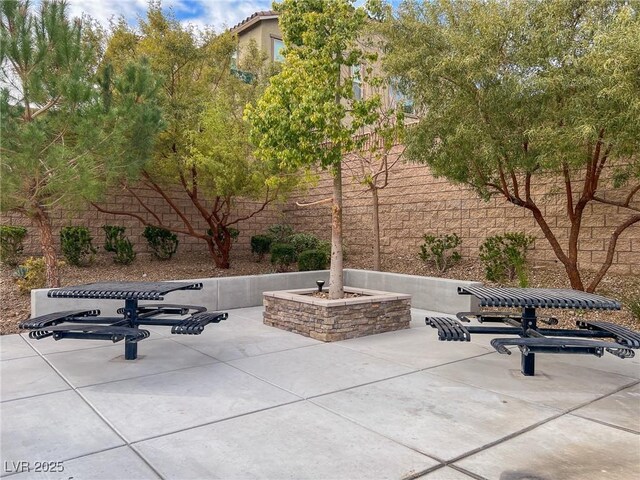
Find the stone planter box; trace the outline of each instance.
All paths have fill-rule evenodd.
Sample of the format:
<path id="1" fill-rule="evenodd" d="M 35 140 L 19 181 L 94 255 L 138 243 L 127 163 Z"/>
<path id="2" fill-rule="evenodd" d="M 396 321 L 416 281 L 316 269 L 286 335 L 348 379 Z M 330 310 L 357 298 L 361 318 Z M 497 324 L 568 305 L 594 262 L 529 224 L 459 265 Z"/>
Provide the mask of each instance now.
<path id="1" fill-rule="evenodd" d="M 345 287 L 345 292 L 356 293 L 363 296 L 333 300 L 329 300 L 310 296 L 316 289 L 312 288 L 281 291 L 263 292 L 264 312 L 264 324 L 327 342 L 343 340 L 368 335 L 409 328 L 411 317 L 411 296 L 407 294 L 393 293 L 357 288 Z"/>

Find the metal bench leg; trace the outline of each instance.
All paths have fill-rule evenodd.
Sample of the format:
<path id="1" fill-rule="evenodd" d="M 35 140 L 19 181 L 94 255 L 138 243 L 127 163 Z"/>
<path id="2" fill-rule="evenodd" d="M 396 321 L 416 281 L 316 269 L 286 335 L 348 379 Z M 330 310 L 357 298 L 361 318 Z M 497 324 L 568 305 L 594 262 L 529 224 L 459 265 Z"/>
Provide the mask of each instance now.
<path id="1" fill-rule="evenodd" d="M 125 341 L 125 360 L 135 360 L 137 357 L 137 342 L 130 342 L 126 340 Z"/>
<path id="2" fill-rule="evenodd" d="M 138 329 L 138 299 L 125 299 L 125 304 L 124 313 L 125 319 L 127 319 L 131 328 Z M 130 342 L 125 339 L 125 360 L 135 360 L 137 357 L 137 342 Z"/>
<path id="3" fill-rule="evenodd" d="M 527 330 L 531 329 L 535 330 L 537 326 L 535 308 L 523 308 L 522 321 L 523 336 L 528 338 Z M 521 355 L 521 371 L 524 376 L 535 376 L 535 353 L 529 352 L 526 356 L 523 352 Z"/>

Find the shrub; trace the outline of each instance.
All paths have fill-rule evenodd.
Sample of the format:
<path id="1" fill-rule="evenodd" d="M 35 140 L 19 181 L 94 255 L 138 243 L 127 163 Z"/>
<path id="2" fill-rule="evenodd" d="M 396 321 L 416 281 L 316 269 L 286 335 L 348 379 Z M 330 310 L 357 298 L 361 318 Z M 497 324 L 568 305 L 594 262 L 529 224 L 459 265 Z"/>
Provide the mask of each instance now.
<path id="1" fill-rule="evenodd" d="M 92 246 L 92 239 L 88 227 L 76 227 L 71 226 L 67 227 L 63 227 L 60 232 L 61 249 L 65 258 L 70 265 L 79 266 L 87 265 L 91 263 L 97 250 Z"/>
<path id="2" fill-rule="evenodd" d="M 327 266 L 329 259 L 325 251 L 315 249 L 313 250 L 306 250 L 302 252 L 298 255 L 298 267 L 300 271 L 324 270 Z"/>
<path id="3" fill-rule="evenodd" d="M 295 249 L 292 245 L 284 243 L 274 243 L 271 247 L 271 262 L 275 267 L 277 272 L 282 272 L 287 271 L 290 265 L 296 262 L 296 254 Z"/>
<path id="4" fill-rule="evenodd" d="M 16 266 L 19 262 L 19 257 L 23 250 L 23 241 L 27 232 L 26 228 L 6 225 L 0 225 L 0 262 L 4 263 L 11 266 Z"/>
<path id="5" fill-rule="evenodd" d="M 20 292 L 24 294 L 30 294 L 32 289 L 45 288 L 47 280 L 46 273 L 46 265 L 43 257 L 38 257 L 40 258 L 30 257 L 21 265 L 17 268 L 14 274 Z M 58 267 L 62 267 L 66 263 L 58 261 L 57 263 Z"/>
<path id="6" fill-rule="evenodd" d="M 125 265 L 131 264 L 135 259 L 137 255 L 133 248 L 131 241 L 127 237 L 122 237 L 117 239 L 115 245 L 115 252 L 114 263 Z"/>
<path id="7" fill-rule="evenodd" d="M 506 280 L 513 281 L 517 276 L 520 287 L 526 287 L 528 284 L 528 278 L 526 264 L 526 255 L 535 238 L 522 232 L 513 232 L 495 236 L 487 237 L 480 247 L 480 259 L 483 263 L 485 267 L 485 275 L 488 280 L 492 281 L 501 282 Z"/>
<path id="8" fill-rule="evenodd" d="M 441 236 L 423 235 L 424 242 L 420 247 L 421 250 L 419 254 L 420 258 L 426 262 L 432 262 L 440 272 L 444 272 L 461 259 L 460 253 L 456 249 L 463 241 L 454 233 Z"/>
<path id="9" fill-rule="evenodd" d="M 295 233 L 288 238 L 288 243 L 294 246 L 297 254 L 301 253 L 308 250 L 315 250 L 319 247 L 321 242 L 319 238 L 312 234 L 306 233 Z"/>
<path id="10" fill-rule="evenodd" d="M 125 227 L 119 226 L 103 225 L 103 229 L 106 235 L 105 240 L 104 249 L 109 252 L 115 253 L 114 262 L 120 264 L 127 265 L 133 262 L 136 257 L 131 241 L 124 236 Z"/>
<path id="11" fill-rule="evenodd" d="M 179 241 L 177 235 L 164 228 L 148 225 L 143 232 L 143 236 L 147 241 L 149 246 L 152 250 L 155 257 L 161 260 L 169 260 L 177 250 Z"/>
<path id="12" fill-rule="evenodd" d="M 105 238 L 104 249 L 108 252 L 116 253 L 117 240 L 124 237 L 125 227 L 119 226 L 103 225 L 102 228 L 105 232 Z"/>
<path id="13" fill-rule="evenodd" d="M 268 227 L 268 235 L 273 239 L 273 243 L 288 243 L 290 237 L 294 234 L 294 230 L 290 225 L 284 224 L 276 224 Z"/>
<path id="14" fill-rule="evenodd" d="M 260 262 L 264 257 L 270 250 L 272 242 L 272 237 L 265 235 L 256 235 L 251 237 L 250 241 L 251 245 L 251 251 L 257 258 L 257 262 Z"/>

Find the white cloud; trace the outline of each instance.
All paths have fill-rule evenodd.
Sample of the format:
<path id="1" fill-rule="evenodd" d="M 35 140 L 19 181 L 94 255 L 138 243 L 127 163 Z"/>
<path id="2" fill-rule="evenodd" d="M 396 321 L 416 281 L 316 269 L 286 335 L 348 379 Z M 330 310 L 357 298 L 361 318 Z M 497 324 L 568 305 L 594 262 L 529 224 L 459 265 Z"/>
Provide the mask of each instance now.
<path id="1" fill-rule="evenodd" d="M 231 27 L 257 11 L 271 9 L 271 0 L 162 0 L 162 8 L 173 8 L 177 18 L 181 18 L 184 23 L 190 23 L 201 28 L 207 26 L 212 27 L 217 31 L 221 31 L 225 28 Z M 79 16 L 83 13 L 87 13 L 102 24 L 106 26 L 111 19 L 123 16 L 130 25 L 137 25 L 137 16 L 144 16 L 147 9 L 147 0 L 67 0 L 69 5 L 69 12 L 71 16 Z"/>

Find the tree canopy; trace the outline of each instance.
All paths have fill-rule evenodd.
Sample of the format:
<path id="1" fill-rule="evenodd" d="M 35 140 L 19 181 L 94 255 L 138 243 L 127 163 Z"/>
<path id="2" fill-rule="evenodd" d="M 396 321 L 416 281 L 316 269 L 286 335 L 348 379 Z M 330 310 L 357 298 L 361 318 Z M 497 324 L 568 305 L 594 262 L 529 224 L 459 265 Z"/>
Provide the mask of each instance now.
<path id="1" fill-rule="evenodd" d="M 88 18 L 69 20 L 65 2 L 44 2 L 37 11 L 26 1 L 7 0 L 0 3 L 0 59 L 2 87 L 0 94 L 0 116 L 2 135 L 1 187 L 0 204 L 1 211 L 14 211 L 29 217 L 38 226 L 47 267 L 48 286 L 57 286 L 58 280 L 49 212 L 56 207 L 74 208 L 88 200 L 96 200 L 119 178 L 134 174 L 147 159 L 155 134 L 161 125 L 160 113 L 155 101 L 157 86 L 156 79 L 144 62 L 126 63 L 116 75 L 110 65 L 102 62 L 102 33 L 93 27 Z"/>
<path id="2" fill-rule="evenodd" d="M 271 70 L 263 54 L 253 45 L 241 56 L 241 69 L 251 74 L 249 83 L 235 75 L 231 67 L 231 59 L 238 42 L 229 32 L 220 34 L 183 25 L 170 14 L 163 13 L 158 3 L 150 3 L 146 18 L 140 21 L 140 35 L 122 21 L 114 28 L 105 56 L 117 65 L 132 59 L 149 58 L 151 70 L 163 80 L 159 103 L 163 109 L 166 128 L 160 133 L 151 161 L 141 170 L 143 184 L 155 191 L 175 213 L 177 221 L 172 222 L 160 217 L 135 191 L 135 184 L 124 185 L 143 206 L 148 215 L 133 214 L 127 211 L 109 211 L 96 204 L 97 209 L 105 212 L 136 217 L 144 224 L 158 226 L 203 240 L 218 268 L 228 268 L 234 226 L 258 213 L 293 187 L 299 179 L 253 157 L 248 137 L 248 128 L 242 115 L 245 105 L 254 101 L 263 89 Z M 247 213 L 239 214 L 234 211 L 234 202 L 240 197 L 256 200 L 255 207 Z M 180 205 L 179 195 L 185 195 L 201 217 L 195 221 Z"/>
<path id="3" fill-rule="evenodd" d="M 269 85 L 255 107 L 249 106 L 245 114 L 252 125 L 251 135 L 258 157 L 286 168 L 310 168 L 314 166 L 328 169 L 333 176 L 332 231 L 332 248 L 329 293 L 329 298 L 340 298 L 343 294 L 342 263 L 342 180 L 341 165 L 344 155 L 358 149 L 366 139 L 360 133 L 378 119 L 381 105 L 380 94 L 357 95 L 353 82 L 375 85 L 373 66 L 377 59 L 376 49 L 368 48 L 366 34 L 367 11 L 362 7 L 354 7 L 349 0 L 285 0 L 274 4 L 274 8 L 280 12 L 279 24 L 283 34 L 285 61 L 280 72 L 272 78 Z"/>
<path id="4" fill-rule="evenodd" d="M 640 22 L 637 6 L 629 2 L 538 1 L 486 2 L 441 0 L 430 2 L 405 1 L 384 26 L 389 41 L 386 63 L 425 114 L 417 127 L 409 134 L 407 156 L 411 160 L 428 164 L 435 174 L 472 187 L 482 196 L 500 195 L 512 204 L 529 209 L 567 272 L 573 288 L 594 290 L 611 264 L 618 238 L 625 230 L 640 221 L 640 208 L 633 198 L 640 189 L 640 85 L 637 78 L 640 65 Z M 583 213 L 590 202 L 615 206 L 629 215 L 612 230 L 605 262 L 587 286 L 578 268 L 578 244 Z M 537 202 L 535 189 L 550 177 L 558 177 L 564 187 L 570 231 L 566 244 L 554 231 Z M 605 196 L 602 191 L 612 185 L 618 188 L 617 193 Z"/>

